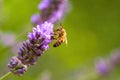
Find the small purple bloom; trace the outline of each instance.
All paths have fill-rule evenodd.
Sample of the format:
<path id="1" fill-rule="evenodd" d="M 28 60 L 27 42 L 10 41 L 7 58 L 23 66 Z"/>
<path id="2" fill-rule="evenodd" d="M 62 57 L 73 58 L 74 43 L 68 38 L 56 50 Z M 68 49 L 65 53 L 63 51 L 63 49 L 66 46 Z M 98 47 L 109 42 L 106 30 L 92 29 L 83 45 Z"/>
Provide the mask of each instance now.
<path id="1" fill-rule="evenodd" d="M 50 40 L 52 35 L 53 35 L 53 24 L 46 22 L 43 24 L 39 25 L 38 24 L 36 28 L 33 28 L 33 34 L 32 32 L 31 37 L 32 35 L 35 39 L 36 35 L 37 33 L 37 36 L 40 36 L 46 39 L 46 40 Z M 29 36 L 30 36 L 31 35 L 29 35 Z"/>
<path id="2" fill-rule="evenodd" d="M 34 24 L 38 24 L 40 21 L 40 15 L 36 14 L 34 14 L 31 18 L 31 22 Z"/>
<path id="3" fill-rule="evenodd" d="M 107 63 L 102 59 L 100 59 L 95 65 L 96 69 L 99 74 L 103 75 L 109 72 L 109 67 L 108 63 Z"/>
<path id="4" fill-rule="evenodd" d="M 50 4 L 50 0 L 44 0 L 38 5 L 38 9 L 43 10 L 46 8 L 48 8 L 49 4 Z"/>
<path id="5" fill-rule="evenodd" d="M 41 47 L 42 50 L 46 50 L 50 47 L 48 45 L 44 45 L 42 46 Z"/>
<path id="6" fill-rule="evenodd" d="M 12 73 L 17 74 L 15 75 L 20 75 L 24 74 L 27 70 L 27 66 L 23 64 L 22 63 L 18 58 L 14 56 L 15 57 L 12 57 L 8 65 L 8 67 Z"/>

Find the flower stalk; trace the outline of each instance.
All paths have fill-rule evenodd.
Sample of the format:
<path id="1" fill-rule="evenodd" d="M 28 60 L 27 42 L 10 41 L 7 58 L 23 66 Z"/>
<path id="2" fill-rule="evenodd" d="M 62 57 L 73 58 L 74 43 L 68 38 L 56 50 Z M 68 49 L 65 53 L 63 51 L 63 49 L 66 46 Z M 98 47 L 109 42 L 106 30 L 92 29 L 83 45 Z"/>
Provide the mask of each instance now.
<path id="1" fill-rule="evenodd" d="M 1 77 L 0 76 L 0 80 L 4 80 L 5 78 L 11 74 L 11 72 L 9 72 L 7 73 Z"/>

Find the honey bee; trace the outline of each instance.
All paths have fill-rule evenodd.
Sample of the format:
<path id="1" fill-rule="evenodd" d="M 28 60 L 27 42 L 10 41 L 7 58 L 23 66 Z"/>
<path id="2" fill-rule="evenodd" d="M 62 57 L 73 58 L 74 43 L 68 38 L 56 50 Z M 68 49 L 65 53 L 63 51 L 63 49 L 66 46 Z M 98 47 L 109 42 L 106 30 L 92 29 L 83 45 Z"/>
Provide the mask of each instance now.
<path id="1" fill-rule="evenodd" d="M 62 27 L 61 26 L 59 27 L 55 30 L 54 29 L 54 33 L 53 40 L 57 40 L 56 41 L 53 45 L 53 47 L 57 47 L 60 46 L 64 41 L 67 45 L 67 37 L 66 30 Z"/>

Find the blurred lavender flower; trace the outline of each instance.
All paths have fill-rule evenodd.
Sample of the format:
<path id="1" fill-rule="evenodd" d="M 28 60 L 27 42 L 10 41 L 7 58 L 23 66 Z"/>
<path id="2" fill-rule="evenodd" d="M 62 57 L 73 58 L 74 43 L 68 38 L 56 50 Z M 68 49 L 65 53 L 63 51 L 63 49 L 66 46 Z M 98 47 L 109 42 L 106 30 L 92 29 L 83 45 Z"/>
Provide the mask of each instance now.
<path id="1" fill-rule="evenodd" d="M 112 65 L 115 66 L 119 64 L 120 64 L 120 51 L 116 51 L 112 53 L 109 59 Z"/>
<path id="2" fill-rule="evenodd" d="M 107 59 L 107 60 L 100 59 L 100 60 L 96 62 L 95 66 L 96 68 L 96 72 L 97 70 L 98 74 L 102 75 L 107 74 L 113 70 L 117 68 L 117 67 L 120 63 L 120 51 L 118 50 L 114 50 L 116 51 L 112 51 L 112 53 Z"/>
<path id="3" fill-rule="evenodd" d="M 0 32 L 1 43 L 5 46 L 7 46 L 12 47 L 15 43 L 16 42 L 15 39 L 15 35 L 11 33 L 6 33 Z"/>
<path id="4" fill-rule="evenodd" d="M 38 21 L 39 19 L 39 24 L 40 24 L 46 21 L 53 23 L 57 23 L 58 21 L 62 20 L 65 15 L 68 11 L 70 6 L 68 0 L 43 0 L 38 6 L 38 7 L 41 11 L 40 19 L 36 18 L 36 16 L 32 16 L 31 19 L 32 23 L 35 24 L 37 23 L 38 25 Z M 34 20 L 35 19 L 37 20 Z"/>
<path id="5" fill-rule="evenodd" d="M 31 22 L 35 24 L 39 24 L 40 20 L 40 15 L 38 14 L 34 14 L 31 18 Z"/>
<path id="6" fill-rule="evenodd" d="M 8 65 L 9 68 L 11 72 L 15 74 L 20 75 L 24 74 L 27 70 L 27 66 L 21 63 L 21 61 L 15 56 L 13 57 L 12 57 Z"/>
<path id="7" fill-rule="evenodd" d="M 40 4 L 39 6 L 38 4 L 38 8 L 41 10 L 43 10 L 49 7 L 50 1 L 51 0 L 43 0 Z"/>
<path id="8" fill-rule="evenodd" d="M 106 62 L 102 59 L 100 59 L 100 60 L 96 62 L 95 67 L 96 67 L 96 71 L 100 74 L 103 75 L 108 73 L 110 68 L 107 62 Z"/>
<path id="9" fill-rule="evenodd" d="M 69 0 L 56 0 L 56 1 L 55 3 L 54 0 L 52 0 L 53 2 L 54 3 L 50 6 L 54 9 L 53 10 L 48 20 L 48 21 L 52 23 L 57 23 L 55 22 L 61 21 L 68 11 L 69 11 L 70 5 L 68 1 Z M 53 5 L 54 4 L 57 4 L 53 7 L 52 6 Z M 58 6 L 57 7 L 57 5 L 58 5 Z"/>

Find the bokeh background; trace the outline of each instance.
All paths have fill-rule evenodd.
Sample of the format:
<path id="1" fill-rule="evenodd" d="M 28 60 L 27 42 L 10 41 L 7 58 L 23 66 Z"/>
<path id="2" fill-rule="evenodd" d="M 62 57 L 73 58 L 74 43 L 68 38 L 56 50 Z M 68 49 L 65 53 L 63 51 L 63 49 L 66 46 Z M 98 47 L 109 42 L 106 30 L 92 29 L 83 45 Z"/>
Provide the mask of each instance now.
<path id="1" fill-rule="evenodd" d="M 67 48 L 65 44 L 61 45 L 60 47 L 54 48 L 53 48 L 51 43 L 50 45 L 50 49 L 45 52 L 40 58 L 36 65 L 30 67 L 26 73 L 22 76 L 17 76 L 12 74 L 6 77 L 4 80 L 120 80 L 120 70 L 118 66 L 117 68 L 108 75 L 105 75 L 99 78 L 96 72 L 95 64 L 96 60 L 100 57 L 105 58 L 109 57 L 112 51 L 120 47 L 120 1 L 118 0 L 70 0 L 71 6 L 70 12 L 68 13 L 62 22 L 62 24 L 66 30 L 67 31 L 68 43 Z M 17 55 L 16 49 L 19 45 L 19 43 L 26 40 L 28 32 L 32 30 L 33 25 L 30 20 L 31 16 L 36 13 L 40 12 L 37 7 L 40 2 L 40 0 L 0 0 L 0 76 L 1 76 L 8 72 L 7 64 L 12 56 Z"/>

